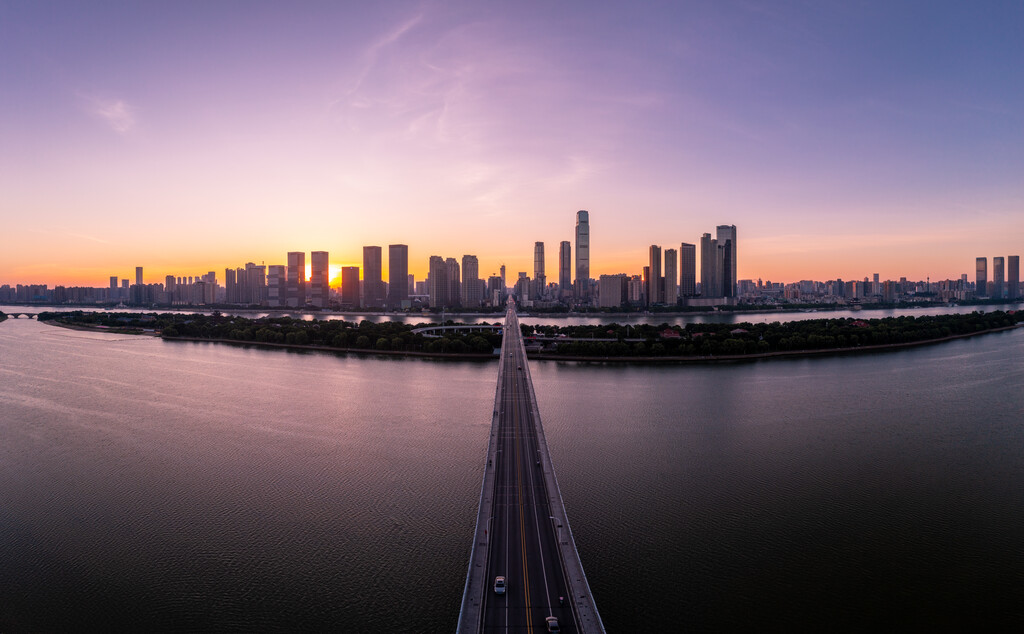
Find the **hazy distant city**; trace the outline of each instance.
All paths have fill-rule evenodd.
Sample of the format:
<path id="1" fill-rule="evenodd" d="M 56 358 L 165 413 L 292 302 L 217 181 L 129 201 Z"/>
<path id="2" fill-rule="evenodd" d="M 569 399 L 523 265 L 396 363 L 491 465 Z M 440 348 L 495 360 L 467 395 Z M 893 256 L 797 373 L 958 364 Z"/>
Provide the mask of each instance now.
<path id="1" fill-rule="evenodd" d="M 306 252 L 287 252 L 285 264 L 259 265 L 249 261 L 242 267 L 225 269 L 222 279 L 213 271 L 197 275 L 167 275 L 162 283 L 146 282 L 143 265 L 136 267 L 134 280 L 110 276 L 109 287 L 74 287 L 21 284 L 0 286 L 0 302 L 81 305 L 171 306 L 220 306 L 303 309 L 419 311 L 430 309 L 498 309 L 512 293 L 522 308 L 548 310 L 570 309 L 679 310 L 745 305 L 896 303 L 928 301 L 1019 300 L 1019 255 L 991 257 L 991 276 L 988 257 L 978 257 L 973 281 L 964 272 L 959 279 L 934 280 L 882 279 L 877 273 L 859 280 L 806 280 L 782 282 L 758 279 L 737 279 L 739 244 L 736 225 L 717 225 L 715 235 L 704 233 L 699 239 L 700 274 L 697 278 L 698 244 L 683 242 L 675 249 L 650 244 L 648 261 L 640 273 L 604 274 L 591 278 L 590 212 L 577 211 L 574 241 L 560 241 L 557 253 L 557 281 L 548 281 L 545 242 L 534 243 L 533 274 L 522 270 L 510 278 L 503 263 L 494 274 L 482 278 L 478 256 L 466 254 L 460 258 L 430 255 L 427 279 L 418 281 L 409 271 L 409 245 L 388 244 L 388 277 L 383 279 L 383 247 L 363 246 L 363 267 L 345 266 L 332 281 L 328 251 L 312 251 L 307 265 Z"/>

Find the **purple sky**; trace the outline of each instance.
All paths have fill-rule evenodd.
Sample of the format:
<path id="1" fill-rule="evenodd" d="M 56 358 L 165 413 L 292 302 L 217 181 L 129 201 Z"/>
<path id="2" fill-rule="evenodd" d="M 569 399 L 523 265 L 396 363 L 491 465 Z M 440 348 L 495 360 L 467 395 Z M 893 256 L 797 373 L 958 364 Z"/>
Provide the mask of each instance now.
<path id="1" fill-rule="evenodd" d="M 130 278 L 134 265 L 146 266 L 148 281 L 256 262 L 282 263 L 287 250 L 329 250 L 333 265 L 360 264 L 362 244 L 409 243 L 411 270 L 422 278 L 429 255 L 478 254 L 485 277 L 504 262 L 511 271 L 532 271 L 533 241 L 547 243 L 548 277 L 556 278 L 557 242 L 572 239 L 576 209 L 592 212 L 592 273 L 641 273 L 650 243 L 677 248 L 722 224 L 738 225 L 739 278 L 799 279 L 973 276 L 973 258 L 1024 252 L 1024 5 L 1020 2 L 676 2 L 639 4 L 587 2 L 165 3 L 0 2 L 0 210 L 6 239 L 0 253 L 0 283 L 103 284 L 110 274 Z"/>

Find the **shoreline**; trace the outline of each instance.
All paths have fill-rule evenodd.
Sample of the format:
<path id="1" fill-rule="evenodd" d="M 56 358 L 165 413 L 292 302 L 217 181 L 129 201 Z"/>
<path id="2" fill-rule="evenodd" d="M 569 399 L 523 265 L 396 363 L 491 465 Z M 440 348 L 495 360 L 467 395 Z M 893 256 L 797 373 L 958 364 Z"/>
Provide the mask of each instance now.
<path id="1" fill-rule="evenodd" d="M 935 344 L 961 339 L 1024 328 L 1024 323 L 920 341 L 824 349 L 781 351 L 735 355 L 697 356 L 631 356 L 607 357 L 527 353 L 527 359 L 542 361 L 567 361 L 581 363 L 672 364 L 691 365 L 766 360 L 778 358 L 826 356 L 890 351 Z M 432 358 L 453 361 L 489 361 L 498 359 L 499 355 L 492 353 L 445 353 L 418 351 L 379 350 L 356 348 L 338 348 L 320 345 L 310 345 L 186 337 L 164 337 L 158 332 L 130 332 L 96 328 L 82 325 L 66 324 L 48 320 L 45 324 L 75 330 L 104 333 L 151 336 L 170 342 L 210 343 L 304 351 L 328 352 L 337 354 L 376 355 L 402 357 Z"/>

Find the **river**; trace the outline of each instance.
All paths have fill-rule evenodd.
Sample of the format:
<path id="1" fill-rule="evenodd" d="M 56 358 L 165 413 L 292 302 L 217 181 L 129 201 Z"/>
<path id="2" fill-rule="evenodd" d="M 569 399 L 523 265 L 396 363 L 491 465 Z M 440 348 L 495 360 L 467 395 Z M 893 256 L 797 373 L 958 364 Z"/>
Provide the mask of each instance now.
<path id="1" fill-rule="evenodd" d="M 0 603 L 0 631 L 241 631 L 452 632 L 457 619 L 486 451 L 496 367 L 492 362 L 362 357 L 240 347 L 66 330 L 24 319 L 0 322 Z M 574 534 L 599 609 L 609 631 L 855 630 L 948 628 L 977 629 L 997 619 L 1024 628 L 1024 395 L 1024 329 L 882 354 L 674 367 L 531 362 L 541 415 Z"/>

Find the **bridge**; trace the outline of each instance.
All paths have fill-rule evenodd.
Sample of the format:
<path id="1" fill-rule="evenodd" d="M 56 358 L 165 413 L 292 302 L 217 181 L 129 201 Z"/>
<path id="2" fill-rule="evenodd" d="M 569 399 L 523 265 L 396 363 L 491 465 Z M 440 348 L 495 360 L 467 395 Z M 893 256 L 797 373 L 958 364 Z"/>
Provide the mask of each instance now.
<path id="1" fill-rule="evenodd" d="M 605 631 L 580 562 L 547 447 L 514 303 L 510 303 L 506 316 L 490 435 L 473 544 L 457 630 L 459 634 L 502 632 L 545 633 L 547 618 L 556 617 L 561 632 L 601 633 Z M 502 595 L 495 592 L 495 578 L 504 576 L 506 589 Z"/>
<path id="2" fill-rule="evenodd" d="M 8 318 L 17 319 L 24 317 L 30 319 L 37 319 L 37 313 L 6 313 Z"/>
<path id="3" fill-rule="evenodd" d="M 487 332 L 498 333 L 502 330 L 503 326 L 499 325 L 479 324 L 458 324 L 456 325 L 431 326 L 416 328 L 411 331 L 414 334 L 421 334 L 425 337 L 429 337 L 433 338 L 440 337 L 447 332 Z"/>

